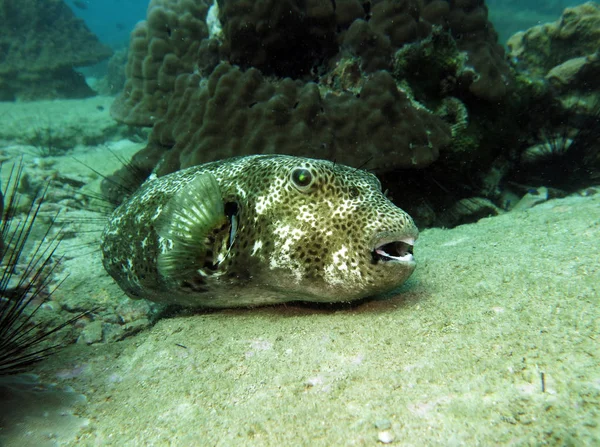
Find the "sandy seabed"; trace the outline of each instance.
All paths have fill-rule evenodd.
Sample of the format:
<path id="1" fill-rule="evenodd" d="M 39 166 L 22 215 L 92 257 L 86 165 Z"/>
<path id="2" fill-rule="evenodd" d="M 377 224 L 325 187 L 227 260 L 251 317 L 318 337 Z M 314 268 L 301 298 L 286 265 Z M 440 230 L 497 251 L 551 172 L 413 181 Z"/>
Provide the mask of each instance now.
<path id="1" fill-rule="evenodd" d="M 48 445 L 180 446 L 285 445 L 311 446 L 396 444 L 405 446 L 512 445 L 600 445 L 600 194 L 552 200 L 525 211 L 509 213 L 450 230 L 435 229 L 423 231 L 414 250 L 419 266 L 409 281 L 395 294 L 349 307 L 323 308 L 299 305 L 180 314 L 159 320 L 152 328 L 117 343 L 72 345 L 34 369 L 43 382 L 66 386 L 87 397 L 72 404 L 68 416 L 80 420 L 79 429 L 62 430 L 60 423 L 42 424 L 48 408 L 0 433 L 5 446 Z M 119 301 L 125 298 L 100 267 L 100 252 L 92 252 L 87 261 L 73 265 L 69 281 L 93 281 L 96 293 Z"/>

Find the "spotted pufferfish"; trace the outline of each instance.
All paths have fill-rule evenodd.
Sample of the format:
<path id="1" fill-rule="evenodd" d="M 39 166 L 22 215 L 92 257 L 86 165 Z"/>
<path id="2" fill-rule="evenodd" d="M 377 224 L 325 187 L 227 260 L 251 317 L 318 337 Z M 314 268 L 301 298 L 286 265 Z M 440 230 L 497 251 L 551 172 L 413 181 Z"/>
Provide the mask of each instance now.
<path id="1" fill-rule="evenodd" d="M 194 307 L 222 307 L 253 306 L 294 301 L 329 302 L 346 302 L 389 292 L 403 283 L 415 269 L 413 246 L 419 233 L 410 216 L 386 198 L 376 177 L 368 172 L 322 160 L 280 155 L 255 155 L 222 160 L 189 168 L 161 177 L 148 179 L 137 192 L 115 210 L 104 231 L 101 245 L 104 267 L 129 297 Z"/>

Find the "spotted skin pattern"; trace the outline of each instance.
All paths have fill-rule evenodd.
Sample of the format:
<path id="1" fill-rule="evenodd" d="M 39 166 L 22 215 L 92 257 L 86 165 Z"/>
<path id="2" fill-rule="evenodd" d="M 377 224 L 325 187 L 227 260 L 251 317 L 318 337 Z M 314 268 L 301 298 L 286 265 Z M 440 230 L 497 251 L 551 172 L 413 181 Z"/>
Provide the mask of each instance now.
<path id="1" fill-rule="evenodd" d="M 252 306 L 293 301 L 334 302 L 350 301 L 391 291 L 404 282 L 414 270 L 415 264 L 412 258 L 405 262 L 384 262 L 373 255 L 375 248 L 383 242 L 394 240 L 416 240 L 418 232 L 410 216 L 390 202 L 382 193 L 378 179 L 368 172 L 320 160 L 278 155 L 257 155 L 223 160 L 194 167 L 148 181 L 128 200 L 115 210 L 103 234 L 102 247 L 104 267 L 130 297 L 197 307 L 223 307 Z M 217 252 L 209 254 L 216 264 L 188 278 L 170 278 L 158 272 L 157 256 L 170 250 L 174 244 L 159 235 L 156 228 L 157 220 L 168 201 L 195 177 L 211 172 L 218 182 L 226 209 L 234 209 L 237 226 L 232 245 L 228 247 L 231 227 L 216 229 L 209 237 Z"/>

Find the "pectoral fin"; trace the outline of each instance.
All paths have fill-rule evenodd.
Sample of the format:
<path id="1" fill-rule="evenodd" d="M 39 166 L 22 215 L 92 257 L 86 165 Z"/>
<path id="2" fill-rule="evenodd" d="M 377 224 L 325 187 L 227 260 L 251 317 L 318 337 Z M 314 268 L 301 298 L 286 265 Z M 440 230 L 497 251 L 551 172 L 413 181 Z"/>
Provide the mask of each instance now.
<path id="1" fill-rule="evenodd" d="M 156 230 L 161 237 L 172 241 L 172 249 L 159 255 L 157 261 L 158 270 L 161 275 L 171 278 L 182 278 L 191 273 L 197 273 L 204 265 L 207 251 L 209 247 L 208 235 L 216 229 L 227 223 L 220 187 L 215 177 L 209 172 L 196 177 L 187 185 L 175 194 L 164 207 L 155 223 Z"/>

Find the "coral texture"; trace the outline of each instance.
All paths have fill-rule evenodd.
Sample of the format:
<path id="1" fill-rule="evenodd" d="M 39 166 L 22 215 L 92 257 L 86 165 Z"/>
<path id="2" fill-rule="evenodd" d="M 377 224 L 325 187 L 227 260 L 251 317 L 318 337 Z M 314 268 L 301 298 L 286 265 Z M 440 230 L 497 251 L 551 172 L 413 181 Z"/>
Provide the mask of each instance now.
<path id="1" fill-rule="evenodd" d="M 464 95 L 487 100 L 500 100 L 510 89 L 510 74 L 482 1 L 430 2 L 381 0 L 367 3 L 351 0 L 333 2 L 288 0 L 220 0 L 212 5 L 209 1 L 173 0 L 151 0 L 147 18 L 132 33 L 125 90 L 110 110 L 114 117 L 128 124 L 154 126 L 151 142 L 138 160 L 144 159 L 144 170 L 167 154 L 159 172 L 163 173 L 223 157 L 253 153 L 279 153 L 330 158 L 355 166 L 371 159 L 369 166 L 388 170 L 401 167 L 423 167 L 435 161 L 450 139 L 450 124 L 428 110 L 450 93 L 440 88 L 434 97 L 422 98 L 426 104 L 411 96 L 411 86 L 400 86 L 405 79 L 392 75 L 393 53 L 412 42 L 419 42 L 431 35 L 433 29 L 440 29 L 452 42 L 454 51 L 448 56 L 460 59 Z M 441 85 L 449 73 L 441 73 Z M 228 61 L 217 66 L 218 59 Z"/>
<path id="2" fill-rule="evenodd" d="M 497 42 L 497 34 L 487 18 L 488 12 L 483 0 L 461 0 L 446 2 L 439 0 L 428 0 L 425 7 L 424 16 L 429 18 L 433 24 L 439 24 L 448 29 L 455 40 L 459 49 L 466 54 L 468 64 L 472 66 L 477 75 L 469 89 L 477 97 L 491 101 L 499 101 L 514 89 L 512 75 L 504 59 L 504 50 Z"/>
<path id="3" fill-rule="evenodd" d="M 151 125 L 166 112 L 175 84 L 177 74 L 190 72 L 194 70 L 202 41 L 209 35 L 205 19 L 209 8 L 203 1 L 185 0 L 178 1 L 160 0 L 152 0 L 148 6 L 147 20 L 138 24 L 131 34 L 128 62 L 126 68 L 126 83 L 122 94 L 112 106 L 112 115 L 127 124 L 138 125 Z"/>
<path id="4" fill-rule="evenodd" d="M 458 49 L 465 54 L 467 63 L 472 66 L 476 76 L 470 84 L 471 93 L 480 98 L 493 101 L 502 99 L 512 88 L 512 75 L 504 60 L 504 51 L 497 41 L 497 35 L 487 17 L 487 8 L 482 0 L 465 0 L 449 2 L 444 0 L 427 0 L 420 2 L 413 0 L 394 1 L 390 0 L 384 0 L 374 3 L 369 21 L 357 20 L 351 26 L 344 40 L 344 45 L 361 58 L 364 70 L 368 72 L 379 69 L 390 69 L 392 62 L 392 54 L 408 43 L 416 42 L 430 35 L 432 27 L 436 25 L 449 33 L 456 42 Z"/>
<path id="5" fill-rule="evenodd" d="M 230 61 L 243 67 L 254 67 L 260 69 L 263 73 L 290 76 L 309 72 L 320 59 L 332 57 L 337 51 L 335 10 L 333 2 L 318 0 L 299 1 L 295 0 L 218 0 L 219 12 L 225 38 L 224 49 L 229 55 Z"/>
<path id="6" fill-rule="evenodd" d="M 409 168 L 433 167 L 437 180 L 448 175 L 447 182 L 477 181 L 504 149 L 516 145 L 514 117 L 514 75 L 505 58 L 482 0 L 337 0 L 333 2 L 317 0 L 152 0 L 146 21 L 139 24 L 131 35 L 126 86 L 110 111 L 117 120 L 133 125 L 153 127 L 148 145 L 133 158 L 132 164 L 140 174 L 155 171 L 160 175 L 216 159 L 249 154 L 279 153 L 330 159 L 352 166 L 363 166 L 383 174 Z M 117 200 L 121 195 L 114 185 L 120 182 L 133 187 L 137 181 L 123 169 L 103 184 L 104 193 Z"/>
<path id="7" fill-rule="evenodd" d="M 158 174 L 220 158 L 225 154 L 245 155 L 256 153 L 278 153 L 283 147 L 286 152 L 302 156 L 331 159 L 341 163 L 357 166 L 369 160 L 369 167 L 386 168 L 391 161 L 398 167 L 423 167 L 437 159 L 439 148 L 449 143 L 450 127 L 440 118 L 425 109 L 413 107 L 406 95 L 399 91 L 392 76 L 384 71 L 377 72 L 368 79 L 358 95 L 343 93 L 322 95 L 316 83 L 305 83 L 287 78 L 277 82 L 270 81 L 253 68 L 244 71 L 223 62 L 212 73 L 204 88 L 199 89 L 200 77 L 194 74 L 178 77 L 175 94 L 166 117 L 155 125 L 150 144 L 170 148 Z"/>
<path id="8" fill-rule="evenodd" d="M 111 55 L 111 50 L 99 42 L 80 19 L 76 18 L 70 8 L 61 0 L 5 0 L 0 3 L 0 14 L 3 18 L 0 25 L 0 99 L 4 101 L 85 97 L 94 95 L 82 76 L 72 68 L 98 63 Z"/>
<path id="9" fill-rule="evenodd" d="M 103 77 L 94 85 L 94 89 L 101 95 L 115 95 L 119 93 L 123 90 L 126 81 L 125 72 L 125 67 L 128 59 L 126 48 L 122 48 L 114 53 L 108 61 L 106 71 Z"/>
<path id="10" fill-rule="evenodd" d="M 515 34 L 508 41 L 509 55 L 514 61 L 528 70 L 532 75 L 545 76 L 551 71 L 563 64 L 579 65 L 572 61 L 582 57 L 588 57 L 599 51 L 600 45 L 600 4 L 596 2 L 588 2 L 572 8 L 566 8 L 561 16 L 557 21 L 536 26 L 526 31 Z"/>
<path id="11" fill-rule="evenodd" d="M 600 3 L 588 2 L 571 8 L 566 8 L 560 18 L 554 22 L 536 26 L 524 32 L 520 32 L 511 37 L 508 42 L 511 60 L 514 65 L 531 79 L 550 86 L 554 96 L 558 98 L 563 108 L 569 113 L 594 114 L 596 106 L 600 101 L 600 32 Z"/>

